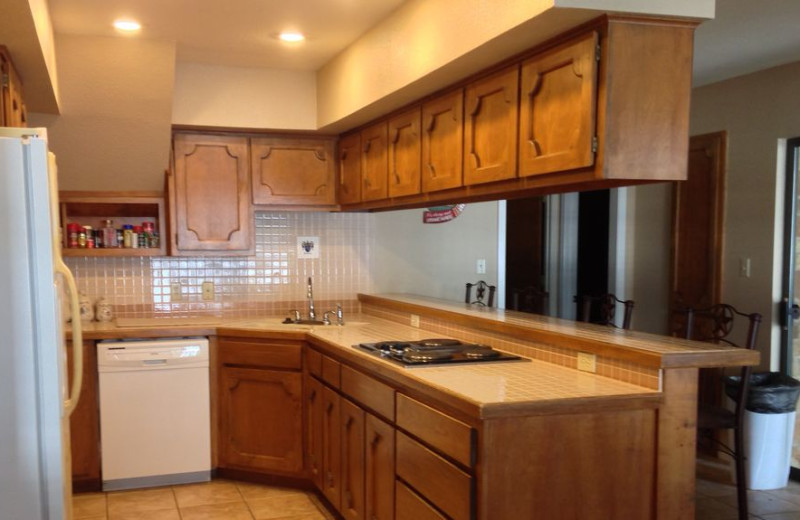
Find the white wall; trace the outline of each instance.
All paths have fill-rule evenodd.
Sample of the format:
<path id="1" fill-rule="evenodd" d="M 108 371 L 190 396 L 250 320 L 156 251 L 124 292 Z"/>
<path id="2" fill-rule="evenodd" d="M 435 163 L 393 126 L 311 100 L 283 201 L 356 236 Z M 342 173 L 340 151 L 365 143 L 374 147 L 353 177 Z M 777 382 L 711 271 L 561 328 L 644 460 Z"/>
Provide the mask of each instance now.
<path id="1" fill-rule="evenodd" d="M 245 128 L 307 130 L 316 130 L 316 77 L 315 72 L 218 66 L 190 63 L 177 63 L 175 73 L 175 87 L 173 95 L 172 122 L 176 124 Z"/>
<path id="2" fill-rule="evenodd" d="M 758 312 L 764 315 L 763 328 L 759 335 L 759 347 L 762 352 L 762 366 L 770 357 L 774 368 L 778 360 L 779 344 L 777 332 L 777 299 L 772 292 L 774 277 L 779 277 L 780 259 L 774 254 L 774 246 L 782 237 L 776 237 L 776 195 L 783 191 L 776 181 L 776 171 L 783 167 L 778 151 L 779 139 L 800 136 L 800 64 L 798 62 L 698 88 L 693 91 L 691 121 L 691 131 L 693 135 L 724 130 L 728 132 L 727 178 L 723 266 L 723 300 L 747 312 Z M 739 277 L 739 258 L 751 258 L 751 274 L 749 278 Z"/>
<path id="3" fill-rule="evenodd" d="M 175 43 L 151 40 L 57 35 L 56 46 L 61 103 L 61 117 L 31 113 L 30 125 L 48 127 L 51 148 L 56 154 L 59 167 L 60 188 L 71 190 L 163 190 L 165 170 L 169 163 L 172 100 L 175 56 Z"/>
<path id="4" fill-rule="evenodd" d="M 384 212 L 375 214 L 374 280 L 377 293 L 394 292 L 416 294 L 463 302 L 466 283 L 483 279 L 494 286 L 497 281 L 497 202 L 467 204 L 463 212 L 453 221 L 437 224 L 422 224 L 423 209 Z M 476 262 L 478 258 L 486 259 L 487 273 L 480 275 L 476 274 Z"/>

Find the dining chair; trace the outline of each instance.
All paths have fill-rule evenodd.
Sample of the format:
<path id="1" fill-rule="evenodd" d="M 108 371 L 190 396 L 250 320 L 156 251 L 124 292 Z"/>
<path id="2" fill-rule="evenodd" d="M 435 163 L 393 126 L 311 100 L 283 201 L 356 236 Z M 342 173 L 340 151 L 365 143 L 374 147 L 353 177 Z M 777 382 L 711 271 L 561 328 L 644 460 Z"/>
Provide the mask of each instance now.
<path id="1" fill-rule="evenodd" d="M 475 283 L 466 283 L 466 288 L 465 303 L 470 304 L 475 304 L 489 307 L 493 307 L 496 289 L 496 286 L 488 284 L 482 280 Z M 476 291 L 475 300 L 472 300 L 472 288 L 475 287 Z M 486 294 L 488 290 L 488 298 Z"/>
<path id="2" fill-rule="evenodd" d="M 745 366 L 741 368 L 738 390 L 733 411 L 717 403 L 698 403 L 698 412 L 697 425 L 698 433 L 702 435 L 722 452 L 732 457 L 735 465 L 739 520 L 748 520 L 747 478 L 745 465 L 744 432 L 743 424 L 745 408 L 750 384 L 751 366 Z M 683 317 L 683 337 L 694 340 L 724 344 L 753 350 L 762 316 L 758 313 L 744 314 L 729 304 L 716 304 L 706 308 L 696 309 L 690 307 L 674 310 L 678 315 Z M 748 320 L 748 327 L 744 342 L 739 344 L 730 339 L 737 318 Z M 732 430 L 734 438 L 733 446 L 730 446 L 713 435 L 720 430 Z"/>
<path id="3" fill-rule="evenodd" d="M 517 311 L 539 314 L 545 314 L 547 309 L 547 302 L 549 297 L 549 293 L 541 288 L 534 286 L 528 286 L 523 288 L 512 288 L 512 294 L 511 309 Z"/>
<path id="4" fill-rule="evenodd" d="M 576 296 L 575 301 L 581 304 L 578 317 L 579 321 L 604 325 L 629 330 L 631 326 L 632 315 L 634 304 L 634 300 L 622 300 L 618 298 L 613 294 L 608 293 L 599 296 L 585 295 Z M 622 326 L 618 327 L 615 320 L 616 314 L 617 304 L 622 304 L 624 309 Z"/>

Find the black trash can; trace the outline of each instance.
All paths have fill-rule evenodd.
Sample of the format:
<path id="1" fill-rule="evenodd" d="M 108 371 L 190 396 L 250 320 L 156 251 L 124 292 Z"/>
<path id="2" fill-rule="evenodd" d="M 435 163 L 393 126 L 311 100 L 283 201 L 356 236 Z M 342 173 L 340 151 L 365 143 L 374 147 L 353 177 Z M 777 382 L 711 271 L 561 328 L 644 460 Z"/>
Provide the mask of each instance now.
<path id="1" fill-rule="evenodd" d="M 745 447 L 747 462 L 748 488 L 759 490 L 783 488 L 788 484 L 797 400 L 800 395 L 800 381 L 777 371 L 751 374 L 744 421 Z M 736 401 L 741 378 L 737 376 L 725 378 L 725 393 Z"/>

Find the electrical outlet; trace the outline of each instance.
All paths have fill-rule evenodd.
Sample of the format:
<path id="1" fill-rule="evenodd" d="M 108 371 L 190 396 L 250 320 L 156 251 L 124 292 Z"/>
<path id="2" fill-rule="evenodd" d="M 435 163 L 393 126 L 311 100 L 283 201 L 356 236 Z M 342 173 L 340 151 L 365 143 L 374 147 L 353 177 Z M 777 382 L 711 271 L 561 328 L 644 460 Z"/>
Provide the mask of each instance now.
<path id="1" fill-rule="evenodd" d="M 486 272 L 486 260 L 484 259 L 477 259 L 476 264 L 476 273 L 479 274 L 485 274 Z"/>
<path id="2" fill-rule="evenodd" d="M 419 315 L 414 314 L 410 314 L 410 325 L 413 327 L 419 328 L 420 324 L 420 319 Z"/>
<path id="3" fill-rule="evenodd" d="M 577 357 L 577 366 L 578 370 L 594 373 L 596 373 L 596 355 L 594 354 L 582 352 L 578 352 Z"/>
<path id="4" fill-rule="evenodd" d="M 214 296 L 215 290 L 214 282 L 210 281 L 205 281 L 202 285 L 202 299 L 206 301 L 214 300 Z"/>
<path id="5" fill-rule="evenodd" d="M 170 285 L 170 300 L 173 302 L 178 302 L 183 300 L 182 290 L 180 282 L 172 282 Z"/>

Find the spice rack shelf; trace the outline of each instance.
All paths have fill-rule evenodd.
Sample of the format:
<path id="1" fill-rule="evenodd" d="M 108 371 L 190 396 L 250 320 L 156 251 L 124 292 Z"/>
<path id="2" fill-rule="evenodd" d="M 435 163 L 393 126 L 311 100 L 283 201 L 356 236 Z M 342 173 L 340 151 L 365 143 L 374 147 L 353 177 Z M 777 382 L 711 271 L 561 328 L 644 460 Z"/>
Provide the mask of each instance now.
<path id="1" fill-rule="evenodd" d="M 122 192 L 100 191 L 60 191 L 59 196 L 59 204 L 62 239 L 62 249 L 64 257 L 123 257 L 162 256 L 166 255 L 165 232 L 165 206 L 163 193 L 154 191 L 128 191 Z M 149 248 L 74 248 L 68 247 L 67 225 L 71 223 L 90 225 L 96 229 L 107 219 L 113 220 L 113 226 L 118 229 L 125 225 L 140 225 L 144 222 L 153 222 L 155 230 L 160 234 L 159 247 Z"/>

